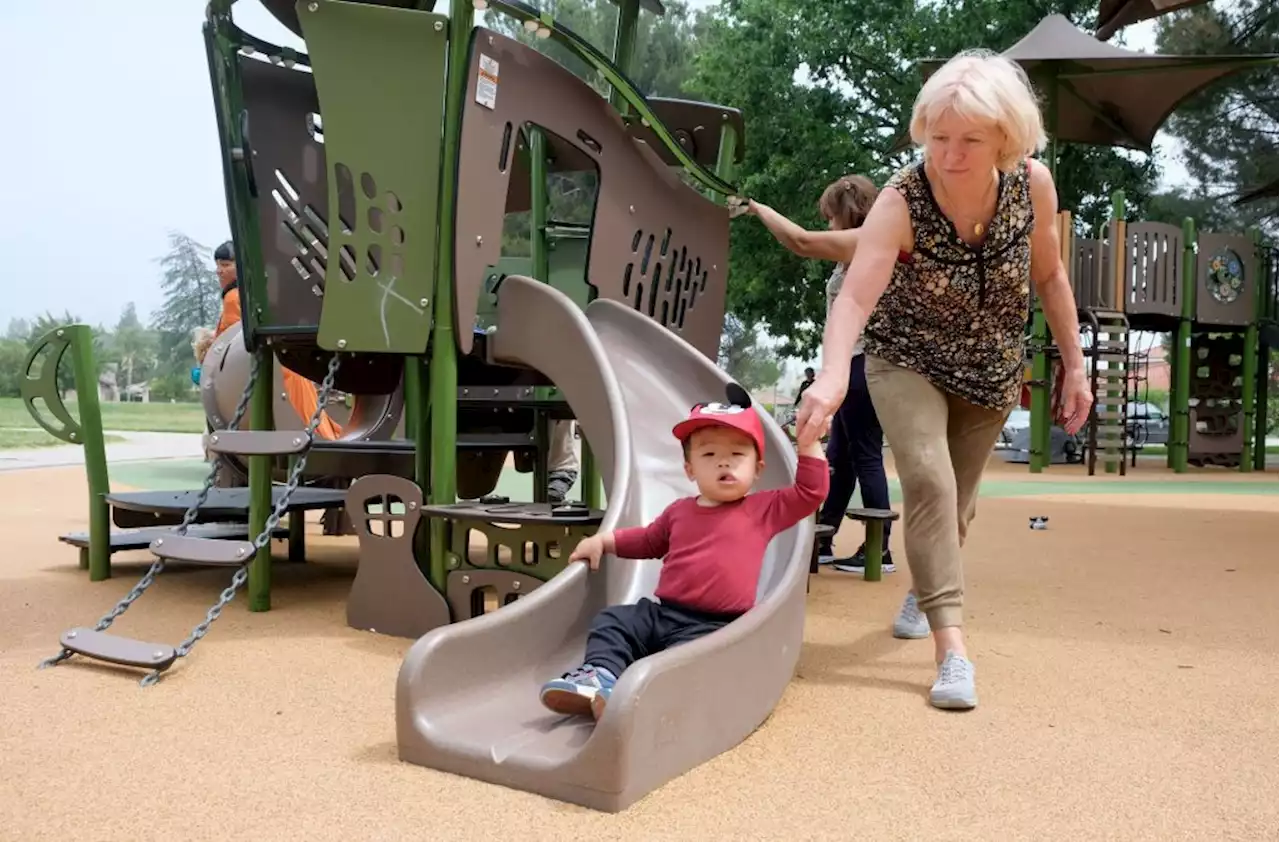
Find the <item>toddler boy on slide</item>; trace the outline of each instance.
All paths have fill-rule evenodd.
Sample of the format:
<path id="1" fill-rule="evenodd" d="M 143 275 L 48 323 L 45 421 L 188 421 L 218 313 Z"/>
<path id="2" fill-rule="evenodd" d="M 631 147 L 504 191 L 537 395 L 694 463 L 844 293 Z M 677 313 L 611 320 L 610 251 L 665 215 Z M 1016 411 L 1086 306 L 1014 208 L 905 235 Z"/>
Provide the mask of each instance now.
<path id="1" fill-rule="evenodd" d="M 542 703 L 556 713 L 601 716 L 617 678 L 635 661 L 673 646 L 695 640 L 734 621 L 754 605 L 765 550 L 772 538 L 815 512 L 828 494 L 829 473 L 820 440 L 800 441 L 796 483 L 787 488 L 749 494 L 763 467 L 764 437 L 762 422 L 741 388 L 730 387 L 731 404 L 699 404 L 672 432 L 683 445 L 686 475 L 697 485 L 698 495 L 674 501 L 650 525 L 599 533 L 580 542 L 569 561 L 585 561 L 595 571 L 603 553 L 631 559 L 663 559 L 654 601 L 643 597 L 637 603 L 611 606 L 594 617 L 589 633 L 583 665 L 542 686 Z"/>

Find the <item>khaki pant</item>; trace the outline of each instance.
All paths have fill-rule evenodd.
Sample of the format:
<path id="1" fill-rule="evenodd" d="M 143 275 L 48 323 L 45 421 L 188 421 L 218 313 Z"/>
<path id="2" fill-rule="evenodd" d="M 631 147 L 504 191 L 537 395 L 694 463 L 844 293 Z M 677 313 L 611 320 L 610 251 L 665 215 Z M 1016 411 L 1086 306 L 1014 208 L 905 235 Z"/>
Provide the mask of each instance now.
<path id="1" fill-rule="evenodd" d="M 574 432 L 575 421 L 570 419 L 552 421 L 550 429 L 549 441 L 548 468 L 549 472 L 559 471 L 577 473 L 580 465 Z"/>
<path id="2" fill-rule="evenodd" d="M 915 372 L 869 355 L 865 366 L 868 389 L 894 459 L 904 503 L 903 529 L 905 548 L 919 607 L 927 616 L 932 629 L 963 625 L 963 581 L 961 551 L 969 525 L 975 515 L 980 478 L 1010 410 L 996 411 L 974 405 L 959 397 L 942 391 Z"/>

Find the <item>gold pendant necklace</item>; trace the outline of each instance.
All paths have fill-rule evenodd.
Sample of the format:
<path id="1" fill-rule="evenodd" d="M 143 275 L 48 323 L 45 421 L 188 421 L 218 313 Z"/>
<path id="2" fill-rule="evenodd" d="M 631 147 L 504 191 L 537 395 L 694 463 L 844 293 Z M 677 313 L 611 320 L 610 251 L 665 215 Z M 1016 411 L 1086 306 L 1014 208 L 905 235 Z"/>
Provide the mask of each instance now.
<path id="1" fill-rule="evenodd" d="M 974 224 L 974 235 L 979 237 L 983 235 L 984 228 L 983 224 L 980 222 Z"/>

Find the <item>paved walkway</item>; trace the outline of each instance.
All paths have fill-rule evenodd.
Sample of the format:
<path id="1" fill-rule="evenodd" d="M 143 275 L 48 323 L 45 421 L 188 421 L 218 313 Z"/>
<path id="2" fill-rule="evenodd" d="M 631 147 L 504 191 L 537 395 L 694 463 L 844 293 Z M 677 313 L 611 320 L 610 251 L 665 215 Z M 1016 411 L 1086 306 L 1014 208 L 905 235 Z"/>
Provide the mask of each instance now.
<path id="1" fill-rule="evenodd" d="M 134 462 L 175 459 L 203 459 L 202 436 L 196 433 L 173 433 L 106 431 L 108 435 L 117 436 L 125 440 L 106 444 L 106 455 L 109 465 Z M 0 450 L 0 472 L 80 465 L 84 464 L 84 450 L 76 444 L 48 447 Z"/>

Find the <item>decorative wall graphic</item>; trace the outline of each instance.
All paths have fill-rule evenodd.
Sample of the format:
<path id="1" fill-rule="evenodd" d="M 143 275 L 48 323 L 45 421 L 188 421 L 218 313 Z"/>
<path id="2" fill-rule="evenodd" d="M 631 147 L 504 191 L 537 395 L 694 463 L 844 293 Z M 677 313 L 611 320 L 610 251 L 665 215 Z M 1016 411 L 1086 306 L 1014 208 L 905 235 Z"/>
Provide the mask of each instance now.
<path id="1" fill-rule="evenodd" d="M 1208 260 L 1208 270 L 1204 283 L 1206 290 L 1220 303 L 1229 304 L 1235 301 L 1239 296 L 1245 281 L 1242 258 L 1230 248 L 1222 248 Z"/>

